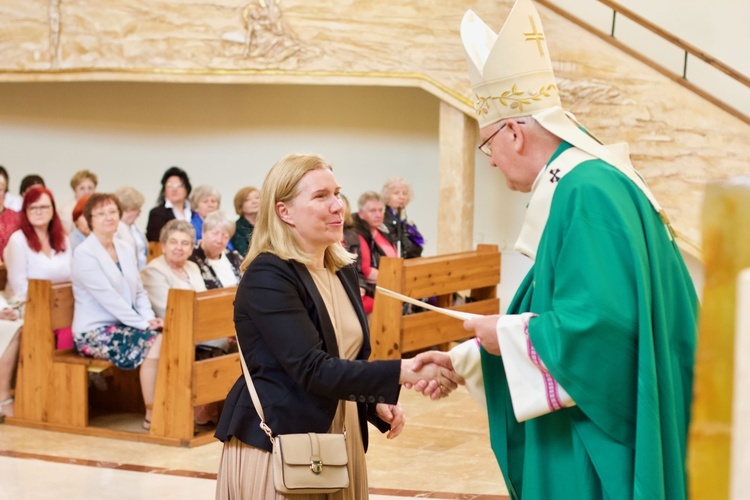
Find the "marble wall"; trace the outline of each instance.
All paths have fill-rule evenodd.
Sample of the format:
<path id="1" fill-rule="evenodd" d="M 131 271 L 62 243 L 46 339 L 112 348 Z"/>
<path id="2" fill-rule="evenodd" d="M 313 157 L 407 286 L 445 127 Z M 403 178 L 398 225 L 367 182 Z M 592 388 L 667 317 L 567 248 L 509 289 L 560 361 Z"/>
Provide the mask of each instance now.
<path id="1" fill-rule="evenodd" d="M 509 0 L 403 2 L 392 0 L 326 0 L 310 2 L 299 0 L 260 0 L 179 1 L 109 0 L 105 3 L 86 0 L 4 0 L 0 6 L 0 81 L 98 80 L 414 86 L 422 88 L 467 113 L 471 113 L 470 91 L 457 29 L 465 8 L 473 8 L 492 28 L 499 29 L 513 2 Z M 723 112 L 667 78 L 543 7 L 539 7 L 565 106 L 606 142 L 628 140 L 636 164 L 669 214 L 684 249 L 699 257 L 701 245 L 699 217 L 704 187 L 710 181 L 750 172 L 746 158 L 750 157 L 749 125 Z M 279 114 L 286 111 L 280 102 Z M 731 95 L 719 97 L 731 101 Z"/>

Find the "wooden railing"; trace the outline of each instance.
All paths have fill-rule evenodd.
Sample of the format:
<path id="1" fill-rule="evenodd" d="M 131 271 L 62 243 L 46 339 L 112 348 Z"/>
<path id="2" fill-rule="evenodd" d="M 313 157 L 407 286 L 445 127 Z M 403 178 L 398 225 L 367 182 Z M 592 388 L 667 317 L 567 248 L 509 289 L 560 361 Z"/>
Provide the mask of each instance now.
<path id="1" fill-rule="evenodd" d="M 745 87 L 750 88 L 750 78 L 673 34 L 661 28 L 619 3 L 612 0 L 595 0 L 613 10 L 611 33 L 606 33 L 581 19 L 555 4 L 550 0 L 537 0 L 535 1 L 611 44 L 688 89 L 746 123 L 750 124 L 750 116 L 733 107 L 692 83 L 687 78 L 688 53 L 727 75 Z M 622 15 L 680 49 L 684 53 L 683 72 L 681 76 L 630 47 L 615 37 L 617 14 Z"/>

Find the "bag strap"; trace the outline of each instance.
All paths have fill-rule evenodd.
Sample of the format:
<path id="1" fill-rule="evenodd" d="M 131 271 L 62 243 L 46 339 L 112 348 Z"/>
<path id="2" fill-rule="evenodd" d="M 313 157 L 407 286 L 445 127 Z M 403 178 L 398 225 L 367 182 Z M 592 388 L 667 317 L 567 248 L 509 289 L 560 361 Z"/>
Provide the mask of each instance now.
<path id="1" fill-rule="evenodd" d="M 243 354 L 240 347 L 239 338 L 237 341 L 237 345 L 242 368 L 246 383 L 249 392 L 255 408 L 261 420 L 260 427 L 266 433 L 273 444 L 274 441 L 272 432 L 270 428 L 265 422 L 264 412 L 260 403 L 258 395 L 253 383 Z"/>

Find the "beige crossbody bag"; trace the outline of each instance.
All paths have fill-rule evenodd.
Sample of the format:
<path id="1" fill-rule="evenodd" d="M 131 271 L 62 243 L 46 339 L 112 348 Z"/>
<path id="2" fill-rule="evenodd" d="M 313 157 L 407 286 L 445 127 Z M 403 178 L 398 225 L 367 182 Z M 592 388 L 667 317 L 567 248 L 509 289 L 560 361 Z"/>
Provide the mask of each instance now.
<path id="1" fill-rule="evenodd" d="M 272 429 L 266 424 L 262 407 L 244 358 L 240 349 L 239 354 L 247 387 L 256 410 L 261 420 L 260 426 L 272 442 L 274 486 L 277 492 L 284 494 L 309 494 L 332 493 L 349 486 L 349 476 L 347 467 L 348 459 L 346 447 L 345 434 L 314 433 L 290 434 L 273 436 Z"/>

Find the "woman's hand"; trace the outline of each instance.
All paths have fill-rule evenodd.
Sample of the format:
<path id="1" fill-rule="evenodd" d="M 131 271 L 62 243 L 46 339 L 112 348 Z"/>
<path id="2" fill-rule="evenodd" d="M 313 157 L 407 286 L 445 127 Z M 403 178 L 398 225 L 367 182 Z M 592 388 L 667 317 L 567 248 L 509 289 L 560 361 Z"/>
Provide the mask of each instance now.
<path id="1" fill-rule="evenodd" d="M 155 331 L 163 329 L 164 323 L 163 319 L 159 318 L 155 318 L 148 321 L 149 325 L 149 329 Z"/>
<path id="2" fill-rule="evenodd" d="M 0 319 L 12 321 L 14 321 L 18 319 L 18 312 L 15 310 L 11 308 L 5 308 L 1 310 L 0 311 Z"/>
<path id="3" fill-rule="evenodd" d="M 408 388 L 415 387 L 420 392 L 431 397 L 433 399 L 438 399 L 446 396 L 460 385 L 464 384 L 463 378 L 455 372 L 450 364 L 449 357 L 447 362 L 437 362 L 439 358 L 418 358 L 415 365 L 415 359 L 410 359 L 402 360 L 399 383 L 403 384 Z M 429 386 L 430 391 L 424 392 L 425 386 Z M 447 352 L 438 354 L 447 356 Z"/>
<path id="4" fill-rule="evenodd" d="M 380 419 L 390 424 L 391 428 L 390 430 L 386 435 L 386 439 L 392 439 L 398 436 L 401 432 L 405 424 L 405 415 L 403 409 L 399 404 L 395 405 L 391 405 L 383 403 L 376 404 L 376 413 Z"/>

